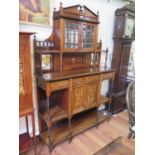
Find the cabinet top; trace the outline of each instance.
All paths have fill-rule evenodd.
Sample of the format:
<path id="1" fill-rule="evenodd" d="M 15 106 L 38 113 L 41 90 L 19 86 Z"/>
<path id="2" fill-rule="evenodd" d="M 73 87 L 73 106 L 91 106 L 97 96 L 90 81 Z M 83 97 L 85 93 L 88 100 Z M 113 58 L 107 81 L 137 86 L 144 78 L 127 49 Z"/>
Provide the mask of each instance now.
<path id="1" fill-rule="evenodd" d="M 95 13 L 87 7 L 84 4 L 83 6 L 79 4 L 80 5 L 76 5 L 68 7 L 63 8 L 62 3 L 60 3 L 60 6 L 58 11 L 57 12 L 55 7 L 54 10 L 53 15 L 53 19 L 61 19 L 59 18 L 70 19 L 74 20 L 83 21 L 90 22 L 98 24 L 99 22 L 99 12 L 96 13 L 98 14 Z"/>
<path id="2" fill-rule="evenodd" d="M 61 72 L 54 72 L 46 73 L 39 75 L 37 73 L 36 77 L 43 80 L 48 82 L 53 81 L 61 80 L 71 78 L 86 76 L 102 73 L 114 72 L 116 70 L 112 69 L 111 69 L 103 67 L 99 67 L 95 68 L 91 68 L 83 69 L 69 70 Z"/>
<path id="3" fill-rule="evenodd" d="M 20 31 L 19 34 L 29 35 L 36 34 L 36 32 L 28 32 Z"/>

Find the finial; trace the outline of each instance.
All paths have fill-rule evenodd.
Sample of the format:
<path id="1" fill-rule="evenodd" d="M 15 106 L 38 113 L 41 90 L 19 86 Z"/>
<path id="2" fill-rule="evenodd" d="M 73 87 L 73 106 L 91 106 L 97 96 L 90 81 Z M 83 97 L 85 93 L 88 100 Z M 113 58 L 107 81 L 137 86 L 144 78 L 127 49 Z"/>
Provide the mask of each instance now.
<path id="1" fill-rule="evenodd" d="M 59 6 L 60 12 L 61 15 L 63 13 L 63 9 L 62 2 L 60 2 L 60 8 Z"/>
<path id="2" fill-rule="evenodd" d="M 34 35 L 34 40 L 36 40 L 36 35 Z"/>
<path id="3" fill-rule="evenodd" d="M 54 8 L 54 13 L 56 10 L 56 8 Z"/>
<path id="4" fill-rule="evenodd" d="M 78 11 L 82 12 L 83 11 L 82 8 L 83 8 L 81 4 L 80 6 L 80 10 Z"/>
<path id="5" fill-rule="evenodd" d="M 97 11 L 97 15 L 99 16 L 99 11 Z"/>

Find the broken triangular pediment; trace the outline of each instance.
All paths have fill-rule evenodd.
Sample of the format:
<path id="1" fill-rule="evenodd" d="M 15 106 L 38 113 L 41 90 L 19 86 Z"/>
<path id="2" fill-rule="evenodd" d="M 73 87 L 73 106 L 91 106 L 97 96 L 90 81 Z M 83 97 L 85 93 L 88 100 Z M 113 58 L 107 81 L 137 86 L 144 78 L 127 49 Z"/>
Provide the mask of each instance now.
<path id="1" fill-rule="evenodd" d="M 89 17 L 95 17 L 93 18 L 97 17 L 97 14 L 96 14 L 84 5 L 85 6 L 81 6 L 79 3 L 79 5 L 75 5 L 70 7 L 63 8 L 63 12 L 69 13 L 73 14 L 86 16 Z"/>

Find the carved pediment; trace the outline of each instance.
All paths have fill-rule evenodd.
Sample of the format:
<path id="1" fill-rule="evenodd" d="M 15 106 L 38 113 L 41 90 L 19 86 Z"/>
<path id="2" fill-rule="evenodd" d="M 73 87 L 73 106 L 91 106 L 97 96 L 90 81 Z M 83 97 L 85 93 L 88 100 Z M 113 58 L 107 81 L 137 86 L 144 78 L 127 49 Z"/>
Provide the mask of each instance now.
<path id="1" fill-rule="evenodd" d="M 93 18 L 97 17 L 97 14 L 96 14 L 84 5 L 85 6 L 83 6 L 79 4 L 80 5 L 76 5 L 69 7 L 63 8 L 63 11 L 67 13 L 75 14 L 80 16 L 81 15 L 89 17 L 95 17 Z"/>
<path id="2" fill-rule="evenodd" d="M 83 6 L 79 4 L 77 5 L 72 6 L 63 8 L 62 3 L 60 3 L 59 11 L 56 11 L 56 9 L 54 9 L 54 16 L 53 16 L 55 19 L 60 18 L 68 18 L 77 20 L 81 20 L 89 22 L 99 23 L 98 18 L 98 11 L 97 14 L 95 13 L 84 5 Z"/>

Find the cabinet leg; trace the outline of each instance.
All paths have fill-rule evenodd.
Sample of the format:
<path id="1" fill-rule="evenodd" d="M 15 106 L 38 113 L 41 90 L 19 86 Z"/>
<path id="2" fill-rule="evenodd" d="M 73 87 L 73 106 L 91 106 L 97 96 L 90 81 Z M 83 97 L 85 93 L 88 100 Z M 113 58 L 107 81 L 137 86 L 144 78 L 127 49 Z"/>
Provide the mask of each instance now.
<path id="1" fill-rule="evenodd" d="M 36 148 L 36 141 L 35 128 L 35 124 L 34 111 L 32 114 L 32 121 L 33 133 L 34 147 L 34 149 L 35 155 L 37 155 Z"/>
<path id="2" fill-rule="evenodd" d="M 49 148 L 49 153 L 51 153 L 52 149 L 51 136 L 51 131 L 52 125 L 48 126 L 48 142 L 49 146 L 48 144 Z M 47 100 L 48 110 L 48 122 L 52 121 L 51 120 L 50 109 L 50 98 L 51 97 L 47 96 Z"/>
<path id="3" fill-rule="evenodd" d="M 69 117 L 68 124 L 69 132 L 68 135 L 69 133 L 68 139 L 69 137 L 69 142 L 70 144 L 72 139 L 71 126 L 71 119 Z"/>
<path id="4" fill-rule="evenodd" d="M 27 133 L 29 133 L 28 122 L 28 116 L 24 117 L 26 118 L 26 127 Z"/>
<path id="5" fill-rule="evenodd" d="M 49 147 L 49 153 L 53 152 L 52 151 L 51 136 L 51 128 L 48 128 L 48 135 Z"/>
<path id="6" fill-rule="evenodd" d="M 52 145 L 50 143 L 49 148 L 49 153 L 50 155 L 53 149 Z"/>
<path id="7" fill-rule="evenodd" d="M 98 110 L 97 108 L 96 115 L 96 128 L 98 128 Z"/>

